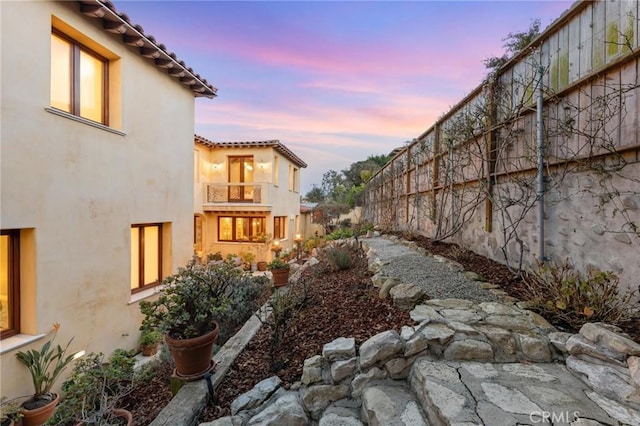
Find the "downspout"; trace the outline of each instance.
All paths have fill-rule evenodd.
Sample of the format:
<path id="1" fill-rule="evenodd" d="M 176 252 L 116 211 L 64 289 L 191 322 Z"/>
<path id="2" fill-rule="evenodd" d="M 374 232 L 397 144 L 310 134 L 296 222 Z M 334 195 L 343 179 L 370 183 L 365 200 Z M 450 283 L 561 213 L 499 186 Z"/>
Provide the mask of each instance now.
<path id="1" fill-rule="evenodd" d="M 542 82 L 544 70 L 543 66 L 538 66 L 538 73 L 537 98 L 537 158 L 538 162 L 537 181 L 538 215 L 538 250 L 539 254 L 538 259 L 540 263 L 544 263 L 545 259 L 544 238 L 544 197 L 545 189 L 544 166 L 544 151 L 543 128 L 543 97 Z"/>

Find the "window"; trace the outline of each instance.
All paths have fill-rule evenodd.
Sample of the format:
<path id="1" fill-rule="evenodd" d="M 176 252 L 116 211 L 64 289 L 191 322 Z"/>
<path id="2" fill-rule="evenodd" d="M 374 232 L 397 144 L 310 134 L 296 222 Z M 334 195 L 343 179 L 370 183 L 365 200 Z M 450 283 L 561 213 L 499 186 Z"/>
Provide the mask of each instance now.
<path id="1" fill-rule="evenodd" d="M 253 156 L 245 156 L 243 157 L 229 157 L 229 183 L 253 183 L 254 179 L 253 170 L 254 172 L 254 165 Z M 229 185 L 229 202 L 252 202 L 254 189 L 253 185 Z"/>
<path id="2" fill-rule="evenodd" d="M 131 226 L 131 290 L 134 292 L 159 284 L 162 278 L 162 224 L 140 224 Z"/>
<path id="3" fill-rule="evenodd" d="M 274 217 L 274 238 L 278 239 L 282 239 L 286 238 L 285 226 L 286 222 L 286 216 L 276 216 L 278 217 Z"/>
<path id="4" fill-rule="evenodd" d="M 265 217 L 218 217 L 218 241 L 243 242 L 251 242 L 258 241 L 265 236 Z"/>
<path id="5" fill-rule="evenodd" d="M 299 170 L 291 165 L 289 165 L 289 190 L 297 192 L 299 184 L 298 180 L 298 176 Z"/>
<path id="6" fill-rule="evenodd" d="M 20 314 L 19 310 L 20 304 L 20 230 L 2 230 L 0 233 L 0 338 L 5 338 L 19 333 L 20 329 Z"/>
<path id="7" fill-rule="evenodd" d="M 293 186 L 292 190 L 295 192 L 298 192 L 299 190 L 299 169 L 297 168 L 293 168 Z"/>
<path id="8" fill-rule="evenodd" d="M 79 44 L 58 32 L 53 32 L 51 36 L 51 107 L 103 124 L 108 124 L 107 115 L 107 79 L 108 61 L 91 50 Z"/>
<path id="9" fill-rule="evenodd" d="M 197 251 L 202 251 L 202 216 L 198 215 L 194 215 L 194 251 L 199 252 Z"/>
<path id="10" fill-rule="evenodd" d="M 279 158 L 278 156 L 274 156 L 274 160 L 273 179 L 273 184 L 274 186 L 278 186 L 279 184 L 278 179 L 279 181 Z"/>

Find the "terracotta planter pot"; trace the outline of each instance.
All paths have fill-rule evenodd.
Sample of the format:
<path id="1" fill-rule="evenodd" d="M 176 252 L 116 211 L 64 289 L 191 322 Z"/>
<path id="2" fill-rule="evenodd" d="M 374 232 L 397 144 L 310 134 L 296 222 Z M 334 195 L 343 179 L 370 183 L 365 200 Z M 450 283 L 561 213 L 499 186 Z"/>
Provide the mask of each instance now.
<path id="1" fill-rule="evenodd" d="M 55 399 L 47 404 L 41 407 L 29 410 L 24 408 L 22 410 L 23 417 L 22 418 L 22 426 L 39 426 L 46 422 L 52 416 L 60 398 L 59 394 L 55 394 Z"/>
<path id="2" fill-rule="evenodd" d="M 272 270 L 271 270 L 273 277 L 273 283 L 275 287 L 278 287 L 283 286 L 288 284 L 289 272 L 291 271 L 288 269 L 274 269 Z"/>
<path id="3" fill-rule="evenodd" d="M 159 344 L 157 343 L 156 343 L 152 345 L 141 345 L 141 351 L 142 355 L 147 357 L 155 355 L 157 352 Z"/>
<path id="4" fill-rule="evenodd" d="M 175 362 L 176 372 L 178 376 L 190 380 L 194 380 L 200 378 L 212 368 L 212 356 L 213 346 L 219 334 L 219 325 L 215 322 L 215 329 L 209 333 L 205 335 L 190 339 L 173 339 L 169 334 L 165 334 L 165 341 Z"/>
<path id="5" fill-rule="evenodd" d="M 126 420 L 126 425 L 128 426 L 132 426 L 133 424 L 133 417 L 131 412 L 127 410 L 123 409 L 119 409 L 115 408 L 117 409 L 111 409 L 110 412 L 117 417 L 121 418 L 125 420 Z M 80 422 L 75 426 L 84 426 L 85 424 L 84 422 Z"/>
<path id="6" fill-rule="evenodd" d="M 257 267 L 258 271 L 266 271 L 267 267 L 267 262 L 265 261 L 261 261 L 257 262 Z"/>
<path id="7" fill-rule="evenodd" d="M 123 409 L 112 409 L 111 412 L 118 417 L 125 419 L 126 419 L 127 423 L 126 422 L 127 426 L 131 426 L 133 423 L 133 417 L 131 412 L 127 410 Z"/>

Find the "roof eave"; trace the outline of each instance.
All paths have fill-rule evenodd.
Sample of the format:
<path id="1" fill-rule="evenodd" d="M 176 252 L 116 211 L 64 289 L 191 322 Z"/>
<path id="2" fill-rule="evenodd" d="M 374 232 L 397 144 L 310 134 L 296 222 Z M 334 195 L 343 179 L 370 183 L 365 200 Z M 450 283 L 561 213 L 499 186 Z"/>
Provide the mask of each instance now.
<path id="1" fill-rule="evenodd" d="M 94 0 L 78 0 L 81 12 L 87 16 L 101 19 L 103 28 L 110 33 L 122 35 L 123 43 L 138 48 L 141 56 L 152 59 L 158 68 L 166 69 L 169 76 L 179 80 L 176 81 L 189 88 L 196 97 L 204 97 L 212 99 L 217 96 L 217 89 L 177 58 L 175 54 L 167 51 L 164 45 L 156 43 L 155 38 L 150 35 L 145 35 L 141 26 L 130 23 L 127 15 L 116 11 L 115 7 L 110 1 Z"/>

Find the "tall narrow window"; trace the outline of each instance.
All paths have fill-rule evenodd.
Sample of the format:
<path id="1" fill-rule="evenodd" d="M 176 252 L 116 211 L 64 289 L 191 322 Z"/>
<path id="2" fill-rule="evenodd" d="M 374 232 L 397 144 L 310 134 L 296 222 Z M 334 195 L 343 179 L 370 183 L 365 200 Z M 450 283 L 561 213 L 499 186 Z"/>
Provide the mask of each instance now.
<path id="1" fill-rule="evenodd" d="M 294 167 L 293 170 L 293 181 L 292 190 L 296 192 L 299 192 L 299 169 Z"/>
<path id="2" fill-rule="evenodd" d="M 293 191 L 294 187 L 293 188 L 294 182 L 293 171 L 294 169 L 292 165 L 289 165 L 288 172 L 288 189 L 291 191 Z"/>
<path id="3" fill-rule="evenodd" d="M 273 185 L 278 187 L 279 183 L 279 158 L 278 156 L 274 156 L 273 179 Z"/>
<path id="4" fill-rule="evenodd" d="M 132 293 L 151 286 L 159 284 L 162 278 L 162 224 L 141 224 L 139 225 L 132 225 L 131 232 L 131 287 Z"/>
<path id="5" fill-rule="evenodd" d="M 278 216 L 274 217 L 274 238 L 277 239 L 282 239 L 286 238 L 286 230 L 285 226 L 287 217 L 285 216 Z"/>
<path id="6" fill-rule="evenodd" d="M 194 215 L 194 251 L 202 251 L 202 216 L 198 215 Z"/>
<path id="7" fill-rule="evenodd" d="M 104 124 L 108 124 L 106 103 L 108 61 L 87 48 L 54 31 L 51 36 L 51 106 L 75 115 Z"/>
<path id="8" fill-rule="evenodd" d="M 20 230 L 2 230 L 0 233 L 0 338 L 5 338 L 19 333 L 20 321 L 20 315 L 19 311 L 20 301 L 20 243 L 19 238 L 20 234 Z"/>
<path id="9" fill-rule="evenodd" d="M 243 157 L 229 157 L 229 183 L 238 184 L 238 185 L 229 185 L 229 202 L 253 202 L 254 187 L 252 184 L 254 181 L 254 161 L 252 156 L 245 156 Z"/>

